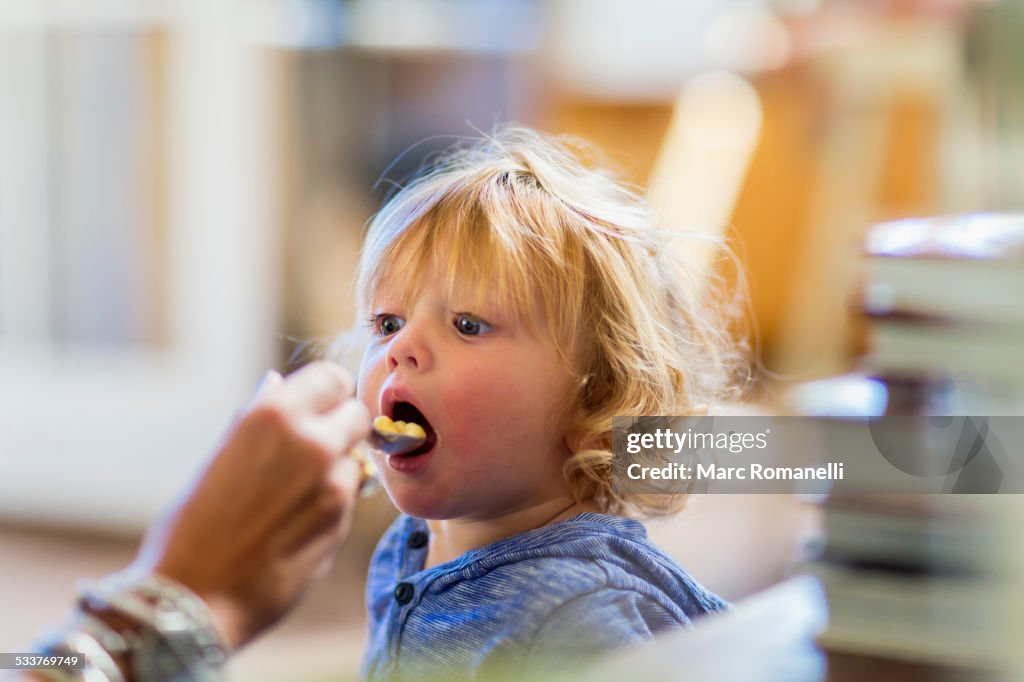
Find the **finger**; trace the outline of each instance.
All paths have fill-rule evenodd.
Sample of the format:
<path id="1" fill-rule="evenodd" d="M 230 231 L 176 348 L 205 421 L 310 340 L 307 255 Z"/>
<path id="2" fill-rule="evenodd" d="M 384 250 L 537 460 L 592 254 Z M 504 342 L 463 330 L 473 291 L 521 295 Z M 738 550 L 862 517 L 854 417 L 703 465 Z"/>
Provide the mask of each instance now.
<path id="1" fill-rule="evenodd" d="M 313 497 L 307 498 L 303 505 L 296 509 L 287 517 L 286 526 L 282 528 L 278 536 L 277 543 L 283 553 L 287 555 L 306 552 L 307 546 L 321 542 L 326 536 L 328 541 L 336 541 L 343 530 L 347 528 L 354 510 L 359 477 L 358 469 L 353 462 L 346 460 L 339 463 L 331 473 L 330 478 Z"/>
<path id="2" fill-rule="evenodd" d="M 328 535 L 342 521 L 345 511 L 339 508 L 328 508 L 327 494 L 321 494 L 309 500 L 289 518 L 286 527 L 281 528 L 274 542 L 283 556 L 292 556 L 305 552 L 308 546 L 319 541 L 324 535 Z"/>
<path id="3" fill-rule="evenodd" d="M 340 547 L 343 545 L 351 524 L 348 518 L 344 518 L 333 525 L 323 527 L 321 531 L 302 545 L 291 555 L 290 560 L 303 567 L 303 571 L 309 574 L 311 581 L 321 577 L 328 572 Z"/>
<path id="4" fill-rule="evenodd" d="M 281 399 L 287 407 L 302 412 L 324 413 L 332 409 L 353 394 L 354 384 L 349 374 L 337 364 L 325 361 L 318 361 L 309 364 L 287 378 L 280 393 Z"/>
<path id="5" fill-rule="evenodd" d="M 351 399 L 342 403 L 318 419 L 311 425 L 319 441 L 332 452 L 339 456 L 348 452 L 356 443 L 369 437 L 372 426 L 369 410 L 359 401 Z"/>
<path id="6" fill-rule="evenodd" d="M 349 473 L 345 474 L 346 467 L 337 468 L 338 463 L 353 449 L 346 443 L 358 443 L 366 434 L 364 416 L 359 415 L 361 406 L 353 401 L 348 401 L 354 404 L 346 409 L 338 408 L 339 415 L 332 415 L 334 428 L 341 430 L 340 434 L 324 425 L 321 417 L 305 419 L 297 426 L 301 431 L 301 437 L 295 440 L 288 457 L 279 460 L 271 471 L 269 476 L 260 480 L 274 480 L 275 491 L 264 502 L 265 516 L 287 519 L 290 526 L 292 520 L 307 512 L 326 485 L 343 485 L 347 499 L 355 496 L 355 491 L 362 480 L 362 466 L 354 461 L 349 463 Z M 345 414 L 354 414 L 356 422 L 349 427 Z M 353 467 L 357 473 L 351 473 Z"/>
<path id="7" fill-rule="evenodd" d="M 362 467 L 355 457 L 345 457 L 337 462 L 332 468 L 329 477 L 332 485 L 341 490 L 349 501 L 349 508 L 353 507 L 362 479 Z"/>

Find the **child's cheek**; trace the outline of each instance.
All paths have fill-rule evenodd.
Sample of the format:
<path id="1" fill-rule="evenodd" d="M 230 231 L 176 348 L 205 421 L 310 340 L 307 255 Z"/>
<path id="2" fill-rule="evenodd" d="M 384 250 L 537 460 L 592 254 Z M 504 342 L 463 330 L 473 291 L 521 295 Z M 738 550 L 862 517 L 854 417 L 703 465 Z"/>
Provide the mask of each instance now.
<path id="1" fill-rule="evenodd" d="M 383 361 L 385 356 L 377 350 L 367 350 L 364 354 L 359 370 L 356 387 L 356 397 L 370 412 L 373 417 L 379 413 L 379 402 L 380 390 L 386 375 L 386 369 Z"/>
<path id="2" fill-rule="evenodd" d="M 489 450 L 488 444 L 495 444 L 494 434 L 503 434 L 499 441 L 515 440 L 517 435 L 533 426 L 523 421 L 533 419 L 526 412 L 530 398 L 512 378 L 492 374 L 487 381 L 470 381 L 458 386 L 451 386 L 444 401 L 448 431 L 444 436 L 449 443 L 460 451 L 481 452 Z"/>

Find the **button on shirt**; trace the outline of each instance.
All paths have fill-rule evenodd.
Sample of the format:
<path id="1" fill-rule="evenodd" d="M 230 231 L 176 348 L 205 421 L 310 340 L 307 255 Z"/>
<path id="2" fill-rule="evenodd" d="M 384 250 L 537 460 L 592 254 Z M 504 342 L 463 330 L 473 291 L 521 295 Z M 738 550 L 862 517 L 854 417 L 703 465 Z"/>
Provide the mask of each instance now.
<path id="1" fill-rule="evenodd" d="M 369 640 L 361 675 L 370 680 L 414 680 L 494 678 L 505 675 L 527 676 L 530 669 L 543 670 L 556 663 L 567 665 L 628 644 L 648 641 L 657 631 L 689 625 L 692 618 L 728 607 L 726 603 L 703 587 L 646 538 L 645 528 L 637 521 L 596 513 L 585 513 L 560 522 L 495 542 L 444 564 L 424 570 L 429 536 L 424 520 L 401 515 L 383 537 L 374 556 L 368 578 Z"/>

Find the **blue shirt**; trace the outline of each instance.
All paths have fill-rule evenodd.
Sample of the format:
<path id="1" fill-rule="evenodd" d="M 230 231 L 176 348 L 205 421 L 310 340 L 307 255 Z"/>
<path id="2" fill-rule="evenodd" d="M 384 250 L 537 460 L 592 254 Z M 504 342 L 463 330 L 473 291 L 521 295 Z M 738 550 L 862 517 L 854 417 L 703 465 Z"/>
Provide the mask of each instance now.
<path id="1" fill-rule="evenodd" d="M 369 642 L 363 659 L 362 677 L 374 680 L 493 679 L 504 676 L 529 677 L 528 671 L 590 657 L 615 647 L 650 640 L 657 631 L 688 626 L 692 618 L 728 607 L 725 602 L 701 586 L 674 561 L 647 540 L 645 528 L 637 521 L 596 513 L 586 513 L 473 550 L 449 562 L 424 570 L 429 535 L 425 521 L 401 515 L 384 535 L 374 555 L 368 576 Z"/>

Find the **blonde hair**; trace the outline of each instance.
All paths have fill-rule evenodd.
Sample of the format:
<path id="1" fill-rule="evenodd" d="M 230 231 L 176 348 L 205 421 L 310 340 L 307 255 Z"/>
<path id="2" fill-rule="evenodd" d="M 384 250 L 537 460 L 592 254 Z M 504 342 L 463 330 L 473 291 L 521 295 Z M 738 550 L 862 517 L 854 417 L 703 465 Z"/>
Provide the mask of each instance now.
<path id="1" fill-rule="evenodd" d="M 520 127 L 505 127 L 482 139 L 460 144 L 442 154 L 373 217 L 362 249 L 357 287 L 361 313 L 369 313 L 376 290 L 388 272 L 402 272 L 406 299 L 414 295 L 415 283 L 432 262 L 447 264 L 448 288 L 475 280 L 479 297 L 496 290 L 521 319 L 532 319 L 537 312 L 570 371 L 578 381 L 566 444 L 572 454 L 562 470 L 576 500 L 593 500 L 604 512 L 645 517 L 670 513 L 682 507 L 683 495 L 621 495 L 612 488 L 611 417 L 700 414 L 727 397 L 741 354 L 730 334 L 724 309 L 705 300 L 716 289 L 694 277 L 669 256 L 666 241 L 680 236 L 659 230 L 643 199 L 602 171 L 593 169 L 580 156 L 586 149 L 565 139 L 550 138 Z"/>

